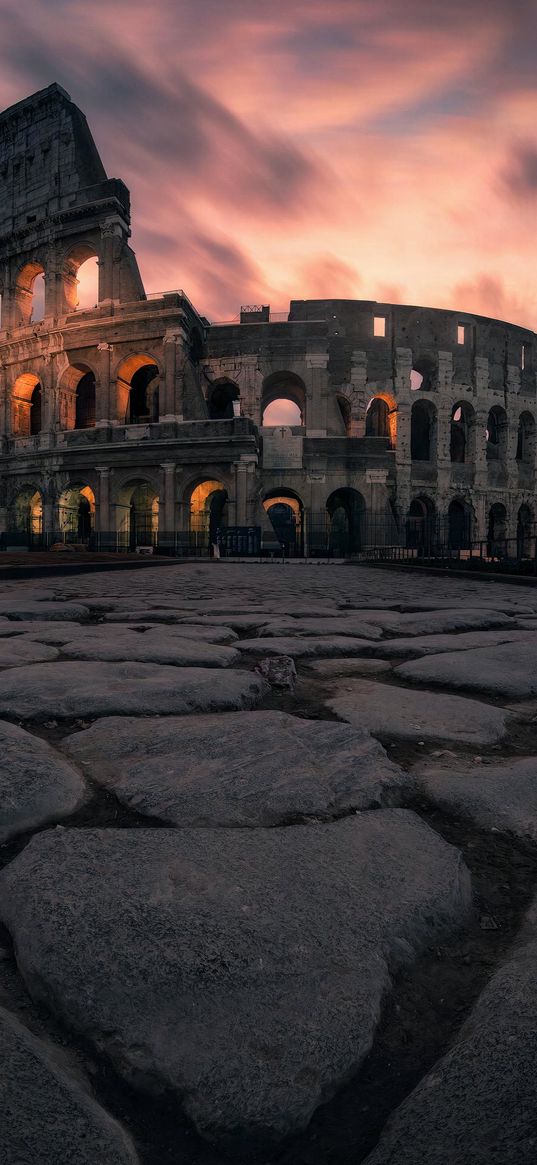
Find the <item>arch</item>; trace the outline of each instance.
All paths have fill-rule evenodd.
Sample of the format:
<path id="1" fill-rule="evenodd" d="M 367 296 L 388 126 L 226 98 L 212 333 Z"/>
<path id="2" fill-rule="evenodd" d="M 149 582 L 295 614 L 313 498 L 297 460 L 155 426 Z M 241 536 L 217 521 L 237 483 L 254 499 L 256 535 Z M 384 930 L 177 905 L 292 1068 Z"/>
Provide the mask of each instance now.
<path id="1" fill-rule="evenodd" d="M 98 271 L 99 255 L 94 245 L 89 242 L 80 242 L 70 249 L 64 257 L 62 264 L 62 271 L 64 306 L 66 313 L 70 313 L 80 309 L 91 308 L 97 305 L 99 301 L 99 288 Z"/>
<path id="2" fill-rule="evenodd" d="M 397 427 L 397 405 L 395 399 L 386 393 L 377 393 L 371 397 L 367 407 L 366 414 L 365 433 L 366 437 L 374 437 L 388 439 L 390 443 L 390 448 L 395 448 Z"/>
<path id="3" fill-rule="evenodd" d="M 350 400 L 345 396 L 341 394 L 337 394 L 336 398 L 338 407 L 345 429 L 346 436 L 351 436 L 352 428 L 352 408 Z"/>
<path id="4" fill-rule="evenodd" d="M 263 499 L 262 505 L 268 517 L 277 540 L 288 555 L 294 556 L 302 554 L 304 527 L 304 506 L 301 498 L 294 490 L 283 487 L 268 492 Z"/>
<path id="5" fill-rule="evenodd" d="M 452 408 L 450 427 L 450 462 L 459 464 L 473 461 L 475 454 L 475 414 L 471 405 L 466 401 L 459 401 Z"/>
<path id="6" fill-rule="evenodd" d="M 535 439 L 536 433 L 534 416 L 529 412 L 524 410 L 519 419 L 517 438 L 516 459 L 517 461 L 533 467 L 535 463 Z"/>
<path id="7" fill-rule="evenodd" d="M 363 496 L 355 489 L 348 487 L 343 487 L 333 492 L 326 501 L 326 508 L 329 519 L 329 548 L 336 556 L 340 557 L 357 553 L 361 550 L 363 542 L 365 514 L 365 504 Z"/>
<path id="8" fill-rule="evenodd" d="M 123 549 L 134 550 L 139 545 L 155 545 L 158 539 L 159 497 L 153 485 L 145 479 L 137 478 L 125 483 L 118 491 L 116 503 L 116 521 L 118 533 L 118 543 Z"/>
<path id="9" fill-rule="evenodd" d="M 448 542 L 450 550 L 455 550 L 468 549 L 471 543 L 472 525 L 472 517 L 470 507 L 463 501 L 456 498 L 451 501 L 448 508 Z"/>
<path id="10" fill-rule="evenodd" d="M 419 400 L 413 404 L 411 412 L 411 461 L 433 461 L 436 432 L 436 408 L 429 400 Z"/>
<path id="11" fill-rule="evenodd" d="M 38 434 L 42 427 L 42 393 L 40 380 L 36 374 L 30 373 L 24 373 L 17 378 L 12 388 L 12 431 L 15 436 L 24 437 Z"/>
<path id="12" fill-rule="evenodd" d="M 89 485 L 71 485 L 64 490 L 59 498 L 58 517 L 60 530 L 65 541 L 71 542 L 88 543 L 94 531 L 95 523 L 95 495 Z"/>
<path id="13" fill-rule="evenodd" d="M 210 419 L 218 420 L 231 419 L 240 414 L 240 392 L 238 386 L 232 381 L 226 378 L 222 378 L 213 382 L 207 392 L 208 413 Z"/>
<path id="14" fill-rule="evenodd" d="M 496 461 L 505 462 L 507 457 L 508 424 L 506 411 L 499 404 L 490 409 L 487 420 L 486 439 L 486 455 L 487 461 Z"/>
<path id="15" fill-rule="evenodd" d="M 407 514 L 405 526 L 406 536 L 406 547 L 414 549 L 418 549 L 427 554 L 431 552 L 434 540 L 436 521 L 435 503 L 427 495 L 419 495 L 411 501 Z"/>
<path id="16" fill-rule="evenodd" d="M 218 529 L 227 525 L 227 510 L 228 492 L 222 482 L 215 478 L 200 481 L 190 488 L 188 497 L 189 509 L 189 531 L 194 537 L 195 543 L 208 550 L 217 544 L 218 534 Z"/>
<path id="17" fill-rule="evenodd" d="M 43 502 L 41 490 L 32 485 L 23 488 L 17 493 L 12 502 L 9 511 L 9 526 L 11 531 L 27 535 L 29 539 L 41 536 L 43 523 Z"/>
<path id="18" fill-rule="evenodd" d="M 265 380 L 262 393 L 261 418 L 262 425 L 267 427 L 280 425 L 301 426 L 306 423 L 305 415 L 306 405 L 306 391 L 304 383 L 300 377 L 294 373 L 286 371 L 273 373 Z"/>
<path id="19" fill-rule="evenodd" d="M 40 261 L 36 260 L 27 263 L 20 269 L 16 276 L 14 293 L 15 307 L 15 327 L 24 326 L 43 319 L 45 312 L 45 270 Z"/>
<path id="20" fill-rule="evenodd" d="M 432 391 L 436 388 L 437 374 L 437 365 L 435 360 L 430 357 L 419 357 L 414 359 L 410 375 L 410 383 L 411 391 Z"/>
<path id="21" fill-rule="evenodd" d="M 144 353 L 135 353 L 123 360 L 117 371 L 117 396 L 118 418 L 125 424 L 145 424 L 159 420 L 159 384 L 160 368 L 154 357 Z"/>
<path id="22" fill-rule="evenodd" d="M 87 364 L 79 363 L 69 366 L 64 372 L 59 383 L 59 388 L 73 396 L 67 403 L 67 428 L 81 429 L 94 427 L 96 418 L 96 380 L 94 371 Z"/>
<path id="23" fill-rule="evenodd" d="M 489 508 L 487 535 L 487 553 L 490 557 L 497 558 L 505 557 L 506 552 L 507 526 L 507 512 L 504 503 L 495 503 Z"/>
<path id="24" fill-rule="evenodd" d="M 517 555 L 518 559 L 531 559 L 535 557 L 536 544 L 535 541 L 535 526 L 534 511 L 527 503 L 523 503 L 519 508 L 517 516 Z"/>

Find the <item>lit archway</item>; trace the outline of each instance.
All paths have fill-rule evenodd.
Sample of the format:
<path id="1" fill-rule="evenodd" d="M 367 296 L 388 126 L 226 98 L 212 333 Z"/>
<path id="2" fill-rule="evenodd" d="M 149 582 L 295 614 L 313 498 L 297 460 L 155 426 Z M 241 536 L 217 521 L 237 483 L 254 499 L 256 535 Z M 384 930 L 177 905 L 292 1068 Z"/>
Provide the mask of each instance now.
<path id="1" fill-rule="evenodd" d="M 96 418 L 96 381 L 94 372 L 88 365 L 82 363 L 68 366 L 60 381 L 61 396 L 60 405 L 60 423 L 62 428 L 71 429 L 82 429 L 95 427 Z"/>
<path id="2" fill-rule="evenodd" d="M 292 555 L 302 554 L 304 529 L 304 508 L 301 498 L 292 490 L 282 489 L 274 490 L 267 494 L 263 500 L 263 507 L 270 521 L 275 537 L 287 554 Z"/>
<path id="3" fill-rule="evenodd" d="M 390 444 L 390 448 L 395 448 L 397 431 L 397 406 L 395 400 L 387 394 L 376 393 L 370 400 L 367 407 L 365 422 L 365 436 L 370 437 L 388 439 Z"/>
<path id="4" fill-rule="evenodd" d="M 44 318 L 45 310 L 45 275 L 44 268 L 39 261 L 26 263 L 18 273 L 16 278 L 14 295 L 15 303 L 15 326 L 22 326 L 40 321 Z"/>
<path id="5" fill-rule="evenodd" d="M 10 508 L 9 517 L 10 531 L 30 536 L 38 536 L 42 535 L 43 517 L 43 505 L 41 492 L 30 486 L 20 491 L 15 498 Z"/>
<path id="6" fill-rule="evenodd" d="M 85 543 L 89 542 L 95 526 L 95 496 L 90 486 L 69 486 L 61 495 L 59 501 L 58 517 L 60 530 L 66 541 Z"/>
<path id="7" fill-rule="evenodd" d="M 80 243 L 69 251 L 63 261 L 62 275 L 63 281 L 64 309 L 66 313 L 96 307 L 99 301 L 99 279 L 98 256 L 94 247 L 89 243 Z"/>
<path id="8" fill-rule="evenodd" d="M 40 380 L 36 374 L 26 373 L 18 377 L 13 386 L 12 395 L 12 431 L 14 436 L 25 437 L 38 434 L 42 428 L 42 393 Z"/>
<path id="9" fill-rule="evenodd" d="M 227 506 L 228 496 L 226 488 L 218 479 L 208 479 L 198 484 L 191 490 L 189 500 L 189 528 L 197 543 L 205 549 L 215 545 L 218 539 L 218 530 L 227 525 Z"/>
<path id="10" fill-rule="evenodd" d="M 117 403 L 118 419 L 124 424 L 139 424 L 159 421 L 159 368 L 153 357 L 140 353 L 131 356 L 122 362 L 117 373 Z"/>

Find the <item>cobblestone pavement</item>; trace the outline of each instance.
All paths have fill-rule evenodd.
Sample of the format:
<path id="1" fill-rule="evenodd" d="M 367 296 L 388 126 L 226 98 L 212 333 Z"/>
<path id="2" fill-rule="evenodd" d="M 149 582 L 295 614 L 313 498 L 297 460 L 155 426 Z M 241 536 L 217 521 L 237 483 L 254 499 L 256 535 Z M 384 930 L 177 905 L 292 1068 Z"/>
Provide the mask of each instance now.
<path id="1" fill-rule="evenodd" d="M 266 1165 L 414 1165 L 530 1165 L 536 1152 L 537 873 L 537 588 L 333 564 L 238 564 L 197 562 L 3 584 L 0 590 L 0 1021 L 2 1033 L 3 1162 L 217 1165 L 230 1158 Z"/>

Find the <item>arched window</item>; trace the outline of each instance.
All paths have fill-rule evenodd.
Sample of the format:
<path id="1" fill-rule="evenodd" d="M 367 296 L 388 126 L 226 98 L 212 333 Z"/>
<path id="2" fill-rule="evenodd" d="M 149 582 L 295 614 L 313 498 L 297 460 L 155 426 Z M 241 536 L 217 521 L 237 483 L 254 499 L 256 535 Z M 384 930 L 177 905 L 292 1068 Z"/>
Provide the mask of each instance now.
<path id="1" fill-rule="evenodd" d="M 349 487 L 344 487 L 333 492 L 327 500 L 326 507 L 329 518 L 329 549 L 336 557 L 342 557 L 354 553 L 358 553 L 361 549 L 364 536 L 365 504 L 362 495 L 354 489 Z"/>
<path id="2" fill-rule="evenodd" d="M 497 558 L 505 557 L 506 552 L 507 524 L 507 515 L 505 506 L 501 503 L 495 503 L 489 510 L 487 541 L 487 552 L 490 557 Z"/>
<path id="3" fill-rule="evenodd" d="M 452 410 L 450 430 L 450 458 L 452 463 L 459 463 L 472 462 L 475 455 L 475 415 L 473 409 L 468 403 L 463 401 L 456 404 Z"/>
<path id="4" fill-rule="evenodd" d="M 414 403 L 411 414 L 411 457 L 413 461 L 431 461 L 433 454 L 433 442 L 436 414 L 434 407 L 429 401 L 420 400 Z"/>
<path id="5" fill-rule="evenodd" d="M 66 314 L 79 310 L 91 309 L 99 303 L 99 276 L 98 257 L 93 247 L 89 244 L 81 243 L 74 247 L 65 257 L 63 261 L 63 309 Z"/>
<path id="6" fill-rule="evenodd" d="M 436 388 L 437 378 L 437 366 L 434 360 L 429 357 L 423 357 L 414 360 L 410 376 L 410 386 L 412 391 L 431 391 Z"/>
<path id="7" fill-rule="evenodd" d="M 27 437 L 31 435 L 36 435 L 42 430 L 42 398 L 41 385 L 38 376 L 29 372 L 18 377 L 13 387 L 12 394 L 12 430 L 14 435 L 18 437 Z"/>
<path id="8" fill-rule="evenodd" d="M 117 516 L 117 527 L 119 534 L 119 543 L 124 550 L 135 550 L 137 546 L 144 545 L 151 546 L 156 544 L 158 537 L 159 498 L 155 490 L 149 482 L 142 480 L 135 480 L 123 486 L 119 492 L 115 507 Z"/>
<path id="9" fill-rule="evenodd" d="M 389 408 L 387 403 L 384 399 L 376 397 L 372 399 L 368 408 L 366 416 L 366 430 L 365 435 L 370 437 L 389 438 Z"/>
<path id="10" fill-rule="evenodd" d="M 535 422 L 533 416 L 529 412 L 525 412 L 520 415 L 519 421 L 517 439 L 516 460 L 520 462 L 533 467 L 535 463 Z"/>
<path id="11" fill-rule="evenodd" d="M 75 420 L 75 428 L 78 429 L 90 428 L 95 426 L 96 414 L 96 390 L 95 377 L 92 371 L 88 371 L 82 375 L 78 383 L 76 391 Z"/>
<path id="12" fill-rule="evenodd" d="M 233 382 L 226 380 L 220 380 L 213 383 L 209 390 L 208 397 L 208 411 L 210 419 L 219 420 L 234 419 L 232 418 L 240 414 L 240 395 L 238 387 Z"/>
<path id="13" fill-rule="evenodd" d="M 494 406 L 489 412 L 487 421 L 486 438 L 486 453 L 487 461 L 496 461 L 505 462 L 507 457 L 507 437 L 508 433 L 507 418 L 505 410 L 499 406 Z"/>
<path id="14" fill-rule="evenodd" d="M 45 310 L 45 292 L 44 269 L 40 262 L 36 261 L 26 264 L 19 272 L 16 278 L 15 289 L 15 326 L 24 326 L 31 322 L 36 323 L 44 318 Z"/>
<path id="15" fill-rule="evenodd" d="M 125 424 L 145 424 L 159 420 L 159 369 L 154 359 L 148 355 L 139 353 L 131 356 L 122 362 L 117 373 L 117 405 L 118 419 Z"/>
<path id="16" fill-rule="evenodd" d="M 428 497 L 419 497 L 412 500 L 410 504 L 406 520 L 406 548 L 417 549 L 429 554 L 432 549 L 435 530 L 435 510 L 434 503 Z"/>
<path id="17" fill-rule="evenodd" d="M 30 401 L 30 434 L 35 435 L 41 432 L 42 426 L 42 395 L 40 382 L 33 389 Z"/>
<path id="18" fill-rule="evenodd" d="M 285 426 L 302 426 L 305 422 L 305 412 L 306 394 L 304 382 L 295 374 L 288 372 L 278 372 L 268 377 L 263 386 L 262 401 L 262 425 L 266 427 Z"/>
<path id="19" fill-rule="evenodd" d="M 292 490 L 282 489 L 271 491 L 263 501 L 263 507 L 269 519 L 276 544 L 281 546 L 287 555 L 294 556 L 302 554 L 303 542 L 303 504 L 301 498 Z"/>
<path id="20" fill-rule="evenodd" d="M 449 545 L 450 549 L 455 550 L 465 549 L 470 546 L 471 534 L 471 515 L 467 506 L 458 499 L 453 499 L 450 504 L 448 511 L 448 523 Z"/>

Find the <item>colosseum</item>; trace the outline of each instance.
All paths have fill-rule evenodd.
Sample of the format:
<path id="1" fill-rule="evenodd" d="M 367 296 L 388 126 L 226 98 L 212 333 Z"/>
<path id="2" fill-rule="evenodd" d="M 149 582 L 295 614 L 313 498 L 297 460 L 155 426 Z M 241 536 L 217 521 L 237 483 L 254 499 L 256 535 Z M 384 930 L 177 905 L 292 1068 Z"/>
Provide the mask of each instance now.
<path id="1" fill-rule="evenodd" d="M 0 545 L 5 549 L 72 543 L 109 551 L 153 547 L 166 554 L 273 554 L 283 545 L 289 554 L 315 556 L 355 554 L 379 546 L 433 547 L 436 540 L 459 549 L 473 540 L 515 539 L 520 556 L 533 555 L 536 379 L 533 333 L 521 327 L 466 313 L 369 301 L 292 300 L 288 314 L 274 316 L 267 305 L 246 305 L 234 322 L 210 323 L 180 289 L 147 296 L 131 246 L 129 192 L 121 180 L 107 177 L 84 116 L 60 86 L 53 84 L 0 114 L 0 416 L 1 448 Z M 78 271 L 90 258 L 99 271 L 92 309 L 78 307 Z"/>

